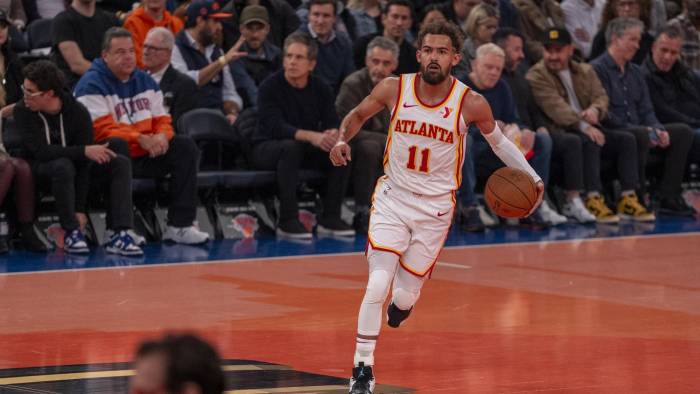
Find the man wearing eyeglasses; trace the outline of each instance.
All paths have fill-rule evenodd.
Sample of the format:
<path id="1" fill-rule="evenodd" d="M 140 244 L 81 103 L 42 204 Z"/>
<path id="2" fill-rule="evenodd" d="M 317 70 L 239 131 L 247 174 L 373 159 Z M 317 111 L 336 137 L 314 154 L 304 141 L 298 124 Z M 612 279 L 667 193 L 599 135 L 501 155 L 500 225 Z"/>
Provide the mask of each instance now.
<path id="1" fill-rule="evenodd" d="M 193 80 L 175 69 L 171 64 L 171 56 L 174 43 L 174 36 L 167 28 L 157 27 L 150 30 L 146 36 L 143 47 L 143 62 L 145 69 L 158 84 L 163 94 L 163 105 L 170 114 L 172 119 L 172 123 L 175 127 L 180 116 L 186 112 L 198 107 L 197 99 L 198 91 L 196 84 Z"/>
<path id="2" fill-rule="evenodd" d="M 208 242 L 208 234 L 199 230 L 194 224 L 197 199 L 197 167 L 199 152 L 191 138 L 179 135 L 174 135 L 170 117 L 163 107 L 163 95 L 154 80 L 143 71 L 136 68 L 135 53 L 131 33 L 125 29 L 116 27 L 108 30 L 104 36 L 102 58 L 95 61 L 90 69 L 80 80 L 75 89 L 76 98 L 86 106 L 91 115 L 97 141 L 115 137 L 125 139 L 129 145 L 128 150 L 136 177 L 159 178 L 169 176 L 170 205 L 167 218 L 168 224 L 162 240 L 185 244 L 202 244 Z"/>
<path id="3" fill-rule="evenodd" d="M 42 60 L 33 63 L 24 68 L 25 79 L 22 86 L 24 96 L 15 107 L 14 112 L 18 127 L 22 131 L 24 146 L 30 154 L 34 172 L 41 183 L 50 183 L 61 226 L 65 233 L 63 239 L 53 240 L 67 252 L 81 254 L 88 253 L 89 249 L 83 233 L 87 220 L 87 203 L 91 169 L 94 165 L 97 172 L 95 179 L 104 180 L 108 185 L 109 204 L 107 224 L 112 233 L 105 246 L 106 252 L 129 256 L 141 256 L 143 252 L 129 233 L 133 226 L 133 218 L 131 188 L 131 165 L 128 156 L 115 154 L 119 145 L 126 150 L 126 145 L 123 140 L 111 139 L 99 144 L 93 143 L 92 123 L 88 112 L 83 105 L 76 101 L 66 89 L 65 78 L 56 65 L 49 61 Z"/>

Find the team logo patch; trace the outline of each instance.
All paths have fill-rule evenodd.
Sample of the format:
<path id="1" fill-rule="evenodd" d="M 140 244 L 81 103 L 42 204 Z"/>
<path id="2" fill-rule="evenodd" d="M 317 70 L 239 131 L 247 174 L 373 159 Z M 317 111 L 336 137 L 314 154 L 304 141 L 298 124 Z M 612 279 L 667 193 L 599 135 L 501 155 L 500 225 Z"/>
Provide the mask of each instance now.
<path id="1" fill-rule="evenodd" d="M 259 228 L 259 224 L 257 218 L 251 215 L 244 213 L 240 213 L 234 217 L 231 221 L 234 229 L 238 231 L 242 234 L 244 238 L 252 238 L 256 232 Z"/>

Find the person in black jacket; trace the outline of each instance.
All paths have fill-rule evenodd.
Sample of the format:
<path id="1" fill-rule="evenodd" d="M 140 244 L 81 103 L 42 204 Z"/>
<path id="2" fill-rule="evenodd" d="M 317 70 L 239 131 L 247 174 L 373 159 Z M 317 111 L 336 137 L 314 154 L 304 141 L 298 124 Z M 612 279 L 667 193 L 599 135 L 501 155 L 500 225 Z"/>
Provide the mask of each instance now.
<path id="1" fill-rule="evenodd" d="M 303 167 L 324 170 L 327 174 L 326 191 L 323 202 L 323 215 L 319 221 L 318 232 L 336 236 L 354 236 L 354 229 L 340 219 L 341 206 L 347 184 L 349 171 L 347 166 L 333 167 L 328 159 L 328 153 L 337 141 L 340 121 L 334 107 L 334 96 L 329 86 L 311 73 L 316 64 L 318 50 L 315 40 L 305 33 L 297 32 L 287 38 L 284 45 L 283 70 L 275 73 L 263 82 L 259 89 L 258 104 L 260 121 L 258 130 L 252 139 L 253 148 L 251 157 L 253 168 L 264 170 L 276 170 L 278 195 L 280 200 L 280 210 L 277 234 L 283 237 L 309 240 L 313 234 L 301 224 L 298 218 L 297 184 L 299 179 L 299 172 Z"/>
<path id="2" fill-rule="evenodd" d="M 34 173 L 41 183 L 50 184 L 55 200 L 61 227 L 65 232 L 62 248 L 69 253 L 88 253 L 89 249 L 83 233 L 87 220 L 87 204 L 91 167 L 94 162 L 100 179 L 105 179 L 109 184 L 109 205 L 107 225 L 113 234 L 105 245 L 106 252 L 130 256 L 138 256 L 144 254 L 129 233 L 133 225 L 131 182 L 131 162 L 128 156 L 118 155 L 113 151 L 128 151 L 126 142 L 120 139 L 111 139 L 103 144 L 93 144 L 93 130 L 91 117 L 86 108 L 67 91 L 64 76 L 53 62 L 41 60 L 24 67 L 25 80 L 22 86 L 24 97 L 18 103 L 14 111 L 18 127 L 23 132 L 23 143 L 30 156 Z M 61 246 L 61 240 L 56 240 L 57 246 Z"/>
<path id="3" fill-rule="evenodd" d="M 174 36 L 170 30 L 162 27 L 156 27 L 149 31 L 144 41 L 143 61 L 145 68 L 158 84 L 163 93 L 164 105 L 171 116 L 173 125 L 176 126 L 180 116 L 190 110 L 197 108 L 198 88 L 195 82 L 189 77 L 175 69 L 170 63 L 171 56 L 174 43 Z"/>
<path id="4" fill-rule="evenodd" d="M 677 26 L 668 26 L 661 30 L 652 47 L 651 55 L 646 60 L 643 66 L 643 70 L 657 118 L 663 123 L 674 123 L 678 122 L 688 124 L 694 131 L 693 144 L 688 156 L 688 163 L 700 163 L 700 77 L 679 60 L 683 44 L 683 33 Z"/>

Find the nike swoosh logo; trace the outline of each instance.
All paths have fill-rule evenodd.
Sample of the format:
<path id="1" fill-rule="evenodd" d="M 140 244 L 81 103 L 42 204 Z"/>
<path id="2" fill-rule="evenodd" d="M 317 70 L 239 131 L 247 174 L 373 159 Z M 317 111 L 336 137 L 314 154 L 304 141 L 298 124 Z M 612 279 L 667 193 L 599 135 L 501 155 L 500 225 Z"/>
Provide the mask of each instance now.
<path id="1" fill-rule="evenodd" d="M 438 210 L 437 216 L 440 217 L 441 217 L 447 214 L 450 211 L 444 212 L 439 212 Z"/>
<path id="2" fill-rule="evenodd" d="M 419 106 L 417 104 L 411 105 L 410 105 L 406 103 L 404 103 L 403 106 L 405 108 L 410 108 Z"/>

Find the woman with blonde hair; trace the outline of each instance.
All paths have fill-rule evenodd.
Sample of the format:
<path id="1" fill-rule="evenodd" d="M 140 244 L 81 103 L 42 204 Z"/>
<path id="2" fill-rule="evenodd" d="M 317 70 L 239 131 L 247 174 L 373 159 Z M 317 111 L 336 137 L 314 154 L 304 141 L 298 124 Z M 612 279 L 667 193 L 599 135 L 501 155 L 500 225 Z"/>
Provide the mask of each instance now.
<path id="1" fill-rule="evenodd" d="M 472 67 L 471 62 L 476 58 L 476 51 L 478 47 L 484 44 L 492 42 L 492 37 L 498 28 L 499 22 L 499 13 L 497 9 L 487 3 L 483 3 L 473 7 L 462 27 L 467 36 L 463 44 L 461 52 L 462 58 L 461 62 L 455 67 L 454 74 L 459 80 L 464 81 L 471 71 Z"/>

